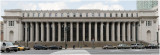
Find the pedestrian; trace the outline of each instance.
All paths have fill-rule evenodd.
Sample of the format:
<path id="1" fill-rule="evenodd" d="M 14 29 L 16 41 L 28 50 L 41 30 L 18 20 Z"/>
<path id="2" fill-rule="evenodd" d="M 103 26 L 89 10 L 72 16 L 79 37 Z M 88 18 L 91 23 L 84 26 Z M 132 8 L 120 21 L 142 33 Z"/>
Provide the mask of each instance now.
<path id="1" fill-rule="evenodd" d="M 75 45 L 73 45 L 73 49 L 75 49 Z"/>

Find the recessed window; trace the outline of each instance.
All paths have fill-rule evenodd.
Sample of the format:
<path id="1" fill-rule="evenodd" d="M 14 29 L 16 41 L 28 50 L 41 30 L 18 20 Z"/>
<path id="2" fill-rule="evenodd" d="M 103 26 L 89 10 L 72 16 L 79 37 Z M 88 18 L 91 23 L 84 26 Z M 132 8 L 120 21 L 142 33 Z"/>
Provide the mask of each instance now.
<path id="1" fill-rule="evenodd" d="M 86 13 L 86 17 L 88 17 L 88 13 Z"/>
<path id="2" fill-rule="evenodd" d="M 112 13 L 110 13 L 110 17 L 112 17 Z"/>
<path id="3" fill-rule="evenodd" d="M 123 17 L 123 14 L 121 14 L 121 17 Z"/>
<path id="4" fill-rule="evenodd" d="M 128 17 L 128 13 L 127 12 L 126 17 Z"/>
<path id="5" fill-rule="evenodd" d="M 117 17 L 118 17 L 117 13 L 116 16 Z"/>
<path id="6" fill-rule="evenodd" d="M 63 17 L 63 13 L 61 13 L 61 17 Z"/>
<path id="7" fill-rule="evenodd" d="M 92 13 L 92 17 L 94 17 L 94 13 Z"/>
<path id="8" fill-rule="evenodd" d="M 146 26 L 152 26 L 152 21 L 146 21 Z"/>
<path id="9" fill-rule="evenodd" d="M 100 18 L 100 14 L 99 12 L 99 16 Z"/>
<path id="10" fill-rule="evenodd" d="M 57 17 L 57 13 L 55 13 L 55 17 Z"/>
<path id="11" fill-rule="evenodd" d="M 24 18 L 24 13 L 22 15 Z"/>
<path id="12" fill-rule="evenodd" d="M 138 18 L 138 13 L 136 13 L 136 14 Z"/>
<path id="13" fill-rule="evenodd" d="M 29 18 L 29 13 L 27 15 Z"/>
<path id="14" fill-rule="evenodd" d="M 74 12 L 73 17 L 76 17 L 75 13 Z"/>
<path id="15" fill-rule="evenodd" d="M 43 13 L 43 17 L 45 17 L 45 13 Z"/>
<path id="16" fill-rule="evenodd" d="M 69 13 L 67 13 L 67 17 L 69 17 Z"/>
<path id="17" fill-rule="evenodd" d="M 80 17 L 82 17 L 82 14 L 80 12 Z"/>
<path id="18" fill-rule="evenodd" d="M 14 26 L 14 21 L 9 21 L 9 26 Z"/>
<path id="19" fill-rule="evenodd" d="M 40 13 L 38 13 L 38 17 L 40 17 Z"/>
<path id="20" fill-rule="evenodd" d="M 104 17 L 106 17 L 106 13 L 104 13 Z"/>
<path id="21" fill-rule="evenodd" d="M 132 12 L 131 17 L 133 17 L 133 13 Z"/>
<path id="22" fill-rule="evenodd" d="M 34 14 L 33 12 L 33 16 L 34 18 Z"/>
<path id="23" fill-rule="evenodd" d="M 51 17 L 51 13 L 49 13 L 49 17 Z"/>

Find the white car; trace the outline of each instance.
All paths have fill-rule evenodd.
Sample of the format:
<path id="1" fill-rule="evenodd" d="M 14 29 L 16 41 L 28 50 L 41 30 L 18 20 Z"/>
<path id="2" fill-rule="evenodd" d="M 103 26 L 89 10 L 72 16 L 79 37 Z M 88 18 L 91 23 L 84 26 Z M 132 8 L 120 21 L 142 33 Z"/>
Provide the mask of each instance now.
<path id="1" fill-rule="evenodd" d="M 13 51 L 17 52 L 18 48 L 15 46 L 14 46 L 12 42 L 0 42 L 1 50 L 1 52 L 6 52 L 4 51 L 8 52 Z"/>
<path id="2" fill-rule="evenodd" d="M 117 47 L 115 46 L 110 45 L 106 45 L 101 48 L 106 49 L 117 49 Z"/>

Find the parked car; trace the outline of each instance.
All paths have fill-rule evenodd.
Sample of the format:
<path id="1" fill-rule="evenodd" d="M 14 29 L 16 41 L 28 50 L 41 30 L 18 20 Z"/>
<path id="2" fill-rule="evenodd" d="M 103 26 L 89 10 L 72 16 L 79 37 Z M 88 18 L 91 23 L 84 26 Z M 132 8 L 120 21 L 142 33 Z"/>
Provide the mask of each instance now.
<path id="1" fill-rule="evenodd" d="M 134 43 L 136 44 L 131 44 L 131 48 L 134 49 L 144 49 L 146 47 L 144 45 L 139 43 Z"/>
<path id="2" fill-rule="evenodd" d="M 118 47 L 116 48 L 121 49 L 130 49 L 130 46 L 126 44 L 120 44 L 116 46 Z"/>
<path id="3" fill-rule="evenodd" d="M 37 44 L 32 47 L 36 50 L 45 50 L 49 49 L 45 46 L 38 44 Z"/>
<path id="4" fill-rule="evenodd" d="M 62 49 L 62 46 L 60 46 L 52 45 L 47 48 L 52 50 L 55 49 Z"/>
<path id="5" fill-rule="evenodd" d="M 18 49 L 18 51 L 25 51 L 25 47 L 20 45 L 15 45 Z"/>
<path id="6" fill-rule="evenodd" d="M 25 47 L 25 50 L 30 50 L 30 48 L 29 47 Z"/>
<path id="7" fill-rule="evenodd" d="M 106 45 L 101 48 L 106 49 L 116 49 L 118 47 L 110 45 Z"/>
<path id="8" fill-rule="evenodd" d="M 160 46 L 154 44 L 150 44 L 144 47 L 147 49 L 156 49 Z"/>
<path id="9" fill-rule="evenodd" d="M 0 42 L 1 50 L 1 52 L 6 52 L 4 51 L 8 52 L 13 51 L 17 52 L 18 48 L 15 46 L 14 46 L 12 42 Z"/>

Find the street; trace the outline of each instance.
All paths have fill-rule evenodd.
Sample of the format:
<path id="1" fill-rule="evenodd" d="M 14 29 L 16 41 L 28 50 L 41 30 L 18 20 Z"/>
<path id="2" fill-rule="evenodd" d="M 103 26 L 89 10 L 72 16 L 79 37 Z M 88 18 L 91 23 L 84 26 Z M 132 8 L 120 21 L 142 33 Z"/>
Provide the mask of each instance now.
<path id="1" fill-rule="evenodd" d="M 146 54 L 144 55 L 148 54 L 153 55 L 158 55 L 159 53 L 159 49 L 66 49 L 68 50 L 63 49 L 61 50 L 31 50 L 21 51 L 15 52 L 5 53 L 7 52 L 1 54 L 4 55 L 9 55 L 12 54 L 10 55 L 14 54 L 13 55 L 17 54 L 15 55 L 20 54 L 18 55 L 25 54 L 45 54 L 43 55 L 48 54 L 46 55 L 51 54 L 49 55 L 56 54 L 87 54 L 91 55 L 96 54 L 108 54 L 106 55 L 111 54 Z"/>

